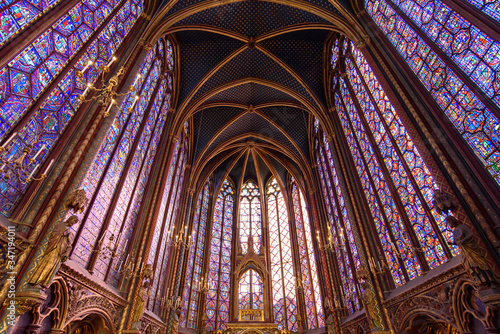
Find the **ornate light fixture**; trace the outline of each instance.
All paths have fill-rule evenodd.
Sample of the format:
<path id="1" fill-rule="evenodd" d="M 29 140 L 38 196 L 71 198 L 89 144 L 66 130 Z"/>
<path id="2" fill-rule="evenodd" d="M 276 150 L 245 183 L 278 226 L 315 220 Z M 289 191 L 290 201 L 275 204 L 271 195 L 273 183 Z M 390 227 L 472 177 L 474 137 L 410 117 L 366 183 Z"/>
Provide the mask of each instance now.
<path id="1" fill-rule="evenodd" d="M 137 76 L 133 84 L 131 85 L 126 93 L 119 94 L 116 90 L 120 78 L 123 74 L 124 68 L 120 68 L 118 72 L 105 84 L 105 74 L 110 71 L 110 65 L 117 59 L 114 55 L 106 65 L 102 67 L 101 76 L 102 88 L 97 88 L 92 84 L 83 82 L 85 77 L 84 73 L 95 63 L 90 59 L 81 71 L 77 71 L 76 75 L 86 87 L 83 93 L 79 97 L 80 102 L 88 102 L 98 100 L 98 104 L 109 105 L 104 113 L 104 117 L 107 117 L 112 107 L 117 104 L 116 99 L 118 97 L 124 96 L 135 91 L 135 85 L 141 77 L 140 72 Z M 136 94 L 133 103 L 128 109 L 128 113 L 132 111 L 135 104 L 140 97 Z M 96 91 L 96 94 L 87 100 L 86 97 L 91 91 Z"/>
<path id="2" fill-rule="evenodd" d="M 23 152 L 16 160 L 6 156 L 6 147 L 14 140 L 17 135 L 16 131 L 0 147 L 0 177 L 3 181 L 7 181 L 14 177 L 16 177 L 22 184 L 26 184 L 34 180 L 37 181 L 44 179 L 54 162 L 53 158 L 43 173 L 37 179 L 35 176 L 36 172 L 42 163 L 36 163 L 36 159 L 43 153 L 47 146 L 45 144 L 33 155 L 34 151 L 33 149 L 39 141 L 38 137 L 35 137 L 32 143 L 23 148 Z M 31 168 L 31 172 L 27 171 Z"/>
<path id="3" fill-rule="evenodd" d="M 319 230 L 316 230 L 316 236 L 318 243 L 319 248 L 322 250 L 329 250 L 333 252 L 333 251 L 341 249 L 341 250 L 345 250 L 344 237 L 344 230 L 345 229 L 341 228 L 340 235 L 340 239 L 341 239 L 340 243 L 337 243 L 334 239 L 329 228 L 328 229 L 328 234 L 327 243 L 323 245 L 322 246 L 321 240 L 319 234 Z"/>
<path id="4" fill-rule="evenodd" d="M 101 238 L 98 242 L 96 247 L 90 251 L 95 252 L 100 256 L 102 254 L 104 259 L 110 258 L 113 259 L 117 257 L 121 257 L 124 254 L 128 244 L 128 240 L 122 252 L 117 253 L 117 250 L 122 233 L 120 232 L 116 241 L 114 240 L 115 238 L 114 233 L 109 236 L 107 245 L 103 248 L 102 246 L 105 240 L 105 237 L 108 230 L 106 230 Z"/>

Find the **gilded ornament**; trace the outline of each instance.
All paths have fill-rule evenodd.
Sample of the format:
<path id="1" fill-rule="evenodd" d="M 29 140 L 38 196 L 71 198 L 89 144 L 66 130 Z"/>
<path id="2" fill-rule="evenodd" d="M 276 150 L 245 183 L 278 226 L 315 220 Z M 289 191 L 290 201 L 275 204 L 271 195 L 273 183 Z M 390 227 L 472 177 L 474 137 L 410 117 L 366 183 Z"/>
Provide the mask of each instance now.
<path id="1" fill-rule="evenodd" d="M 56 225 L 49 237 L 48 245 L 41 260 L 30 277 L 28 283 L 33 286 L 38 286 L 45 289 L 50 285 L 55 274 L 58 270 L 62 262 L 65 262 L 72 248 L 73 236 L 69 229 L 72 226 L 78 222 L 78 218 L 75 216 L 71 216 L 67 220 Z"/>
<path id="2" fill-rule="evenodd" d="M 73 213 L 83 212 L 88 203 L 88 199 L 84 190 L 83 189 L 79 189 L 71 193 L 66 203 L 66 206 L 71 209 L 72 209 Z"/>
<path id="3" fill-rule="evenodd" d="M 143 315 L 148 297 L 149 289 L 149 285 L 150 285 L 149 281 L 146 281 L 139 289 L 138 296 L 136 301 L 132 310 L 132 329 L 140 329 L 141 325 L 141 319 Z"/>
<path id="4" fill-rule="evenodd" d="M 375 331 L 384 329 L 383 321 L 379 311 L 379 309 L 375 293 L 371 285 L 368 281 L 368 274 L 364 268 L 360 268 L 357 272 L 358 279 L 360 280 L 360 284 L 362 289 L 362 298 L 366 314 L 369 320 L 371 329 Z"/>

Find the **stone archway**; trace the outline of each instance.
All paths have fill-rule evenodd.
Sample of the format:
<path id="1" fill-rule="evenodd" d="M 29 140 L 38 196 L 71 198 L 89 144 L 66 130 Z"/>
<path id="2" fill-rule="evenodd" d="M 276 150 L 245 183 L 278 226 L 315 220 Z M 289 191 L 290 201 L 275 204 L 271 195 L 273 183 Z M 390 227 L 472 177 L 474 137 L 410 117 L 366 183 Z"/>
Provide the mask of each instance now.
<path id="1" fill-rule="evenodd" d="M 74 320 L 67 324 L 64 330 L 65 334 L 115 334 L 111 323 L 107 318 L 102 315 L 98 313 L 89 313 L 87 315 Z"/>
<path id="2" fill-rule="evenodd" d="M 403 326 L 405 334 L 459 334 L 458 330 L 450 324 L 438 319 L 436 319 L 424 313 L 415 313 L 412 317 L 408 318 L 404 326 Z"/>

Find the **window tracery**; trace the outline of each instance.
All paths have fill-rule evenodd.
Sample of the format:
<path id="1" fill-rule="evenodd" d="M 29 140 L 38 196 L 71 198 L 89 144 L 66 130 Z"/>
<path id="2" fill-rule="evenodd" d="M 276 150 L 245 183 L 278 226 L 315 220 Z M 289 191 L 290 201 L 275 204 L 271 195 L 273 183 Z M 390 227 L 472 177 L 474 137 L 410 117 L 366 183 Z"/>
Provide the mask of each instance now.
<path id="1" fill-rule="evenodd" d="M 165 59 L 165 50 L 171 49 L 170 42 L 161 39 L 150 52 L 140 69 L 140 73 L 145 74 L 135 82 L 141 97 L 129 114 L 128 109 L 133 102 L 132 93 L 127 97 L 112 124 L 86 175 L 82 185 L 91 203 L 85 212 L 79 214 L 80 222 L 72 227 L 76 236 L 72 258 L 81 265 L 94 272 L 95 276 L 117 287 L 120 277 L 120 270 L 124 265 L 128 243 L 132 235 L 139 209 L 141 205 L 146 185 L 162 134 L 170 101 L 171 75 L 160 76 L 165 70 L 165 65 L 161 59 Z M 117 256 L 110 256 L 100 252 L 106 247 L 116 250 Z M 185 161 L 186 146 L 185 140 L 182 144 L 180 160 Z M 182 171 L 178 169 L 175 182 L 182 184 Z"/>
<path id="2" fill-rule="evenodd" d="M 42 152 L 26 170 L 31 173 L 37 165 L 43 163 L 82 103 L 78 98 L 85 88 L 85 83 L 94 83 L 130 30 L 142 11 L 142 0 L 117 1 L 113 0 L 99 1 L 82 1 L 78 3 L 32 43 L 17 55 L 4 67 L 0 69 L 0 140 L 13 135 L 12 130 L 20 121 L 24 124 L 15 137 L 6 148 L 6 155 L 13 160 L 21 155 L 24 148 L 35 142 L 34 153 L 42 148 Z M 10 181 L 0 181 L 0 211 L 5 217 L 10 215 L 30 184 L 11 177 Z M 6 15 L 17 8 L 23 13 L 22 6 L 38 6 L 33 2 L 17 1 L 2 9 L 0 26 L 10 31 L 5 36 L 12 36 L 11 23 Z M 94 64 L 88 68 L 81 80 L 76 75 L 76 71 L 82 70 L 91 59 Z M 37 5 L 47 9 L 54 1 L 43 1 Z"/>
<path id="3" fill-rule="evenodd" d="M 291 180 L 293 211 L 294 211 L 295 225 L 297 236 L 298 252 L 300 261 L 301 283 L 302 284 L 307 318 L 306 319 L 306 328 L 311 329 L 319 328 L 325 326 L 321 294 L 318 280 L 318 276 L 312 241 L 311 229 L 307 207 L 302 191 L 298 187 L 293 177 Z"/>
<path id="4" fill-rule="evenodd" d="M 262 227 L 261 216 L 260 192 L 256 183 L 252 181 L 247 181 L 243 186 L 240 197 L 239 224 L 240 224 L 239 231 L 239 236 L 243 254 L 248 253 L 248 238 L 252 236 L 254 248 L 254 253 L 259 253 L 261 242 Z"/>
<path id="5" fill-rule="evenodd" d="M 239 309 L 251 309 L 256 310 L 263 309 L 264 305 L 264 300 L 263 283 L 262 278 L 254 269 L 248 269 L 241 277 L 239 283 Z M 249 319 L 241 319 L 244 320 L 251 320 Z"/>
<path id="6" fill-rule="evenodd" d="M 297 309 L 296 286 L 296 277 L 292 255 L 290 230 L 286 203 L 282 192 L 275 178 L 271 178 L 268 182 L 266 190 L 266 196 L 269 224 L 269 228 L 271 275 L 274 316 L 274 320 L 278 325 L 278 330 L 284 330 L 297 331 Z"/>
<path id="7" fill-rule="evenodd" d="M 380 241 L 379 253 L 384 255 L 385 264 L 390 271 L 396 287 L 420 275 L 425 271 L 436 267 L 457 253 L 457 247 L 449 246 L 451 239 L 451 231 L 444 223 L 444 219 L 432 208 L 433 191 L 437 187 L 421 156 L 384 91 L 378 82 L 366 60 L 359 50 L 355 49 L 349 40 L 340 37 L 337 44 L 342 46 L 331 50 L 338 55 L 332 57 L 332 66 L 338 75 L 338 70 L 344 66 L 347 76 L 338 79 L 334 92 L 335 104 L 346 139 L 365 193 L 365 197 Z M 329 146 L 325 156 L 317 141 L 318 159 L 331 156 Z M 325 167 L 321 181 L 325 182 Z M 353 255 L 354 243 L 350 252 Z M 330 193 L 333 188 L 328 187 Z M 321 164 L 326 165 L 322 159 Z"/>
<path id="8" fill-rule="evenodd" d="M 499 140 L 500 123 L 499 119 L 500 93 L 499 75 L 500 67 L 500 46 L 497 42 L 440 1 L 431 0 L 421 4 L 410 0 L 392 2 L 384 0 L 369 0 L 366 5 L 367 12 L 393 45 L 471 148 L 485 165 L 500 163 Z M 468 1 L 486 11 L 489 15 L 493 15 L 492 9 L 499 6 L 477 1 Z M 500 184 L 500 176 L 490 169 L 492 175 Z"/>
<path id="9" fill-rule="evenodd" d="M 183 294 L 184 296 L 183 308 L 182 308 L 180 324 L 186 328 L 197 329 L 198 310 L 201 296 L 201 291 L 204 287 L 206 278 L 202 273 L 203 263 L 204 246 L 210 201 L 210 190 L 209 181 L 207 181 L 203 189 L 200 193 L 197 204 L 197 208 L 193 221 L 192 243 L 189 252 L 185 286 Z"/>
<path id="10" fill-rule="evenodd" d="M 214 208 L 212 232 L 210 243 L 210 247 L 208 271 L 208 289 L 206 301 L 207 330 L 221 330 L 226 329 L 226 324 L 229 320 L 230 280 L 232 266 L 231 265 L 233 214 L 235 193 L 233 184 L 229 179 L 225 179 L 216 201 Z"/>

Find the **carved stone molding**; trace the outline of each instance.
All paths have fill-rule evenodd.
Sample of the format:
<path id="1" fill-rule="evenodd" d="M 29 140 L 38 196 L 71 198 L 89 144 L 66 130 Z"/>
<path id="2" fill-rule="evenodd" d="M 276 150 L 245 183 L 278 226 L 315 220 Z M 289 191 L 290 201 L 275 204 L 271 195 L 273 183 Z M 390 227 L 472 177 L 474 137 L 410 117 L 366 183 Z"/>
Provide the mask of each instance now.
<path id="1" fill-rule="evenodd" d="M 58 274 L 62 276 L 67 280 L 69 279 L 74 281 L 74 284 L 78 284 L 92 292 L 96 294 L 101 295 L 109 300 L 121 308 L 126 308 L 127 302 L 123 297 L 119 295 L 110 287 L 106 285 L 102 285 L 94 281 L 90 277 L 83 274 L 71 267 L 69 267 L 67 263 L 63 263 L 60 268 Z"/>

